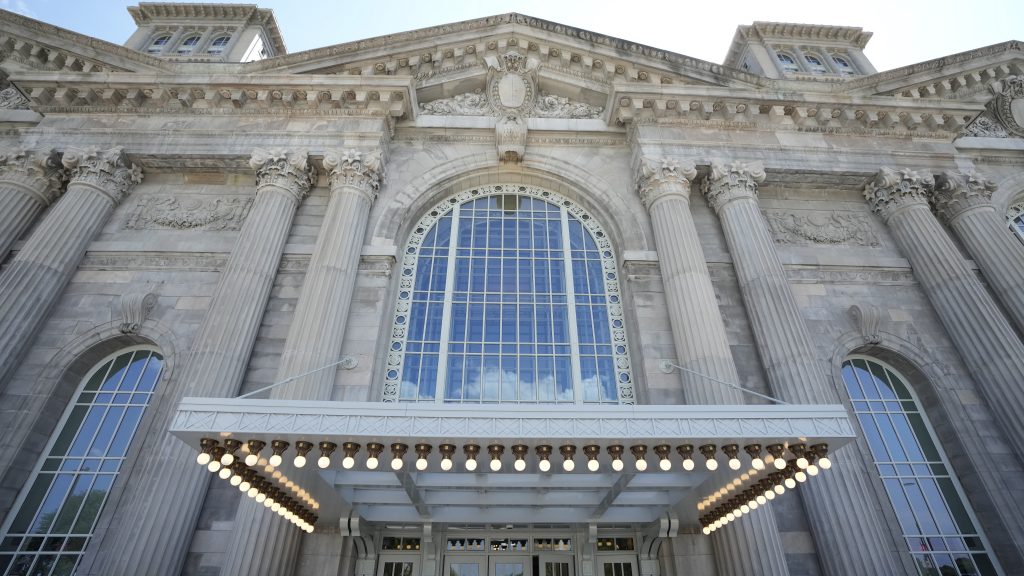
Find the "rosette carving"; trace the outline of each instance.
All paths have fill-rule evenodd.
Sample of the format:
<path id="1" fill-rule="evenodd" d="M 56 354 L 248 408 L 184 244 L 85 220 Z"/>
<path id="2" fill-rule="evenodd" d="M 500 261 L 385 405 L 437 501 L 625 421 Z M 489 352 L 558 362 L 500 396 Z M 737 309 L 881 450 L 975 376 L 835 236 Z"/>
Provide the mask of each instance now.
<path id="1" fill-rule="evenodd" d="M 271 150 L 257 149 L 252 152 L 249 164 L 256 171 L 257 187 L 257 192 L 266 187 L 276 187 L 287 191 L 293 195 L 297 201 L 301 201 L 309 192 L 316 180 L 316 169 L 308 162 L 308 154 L 304 151 L 292 151 L 277 149 Z"/>
<path id="2" fill-rule="evenodd" d="M 945 221 L 950 221 L 969 209 L 981 206 L 991 206 L 991 195 L 998 188 L 994 182 L 971 170 L 965 171 L 944 171 L 936 177 L 932 197 L 933 202 L 936 213 Z"/>
<path id="3" fill-rule="evenodd" d="M 672 196 L 678 196 L 688 200 L 690 191 L 690 184 L 697 173 L 694 163 L 687 161 L 680 163 L 677 159 L 666 157 L 660 159 L 646 158 L 641 159 L 639 172 L 637 176 L 637 190 L 643 204 L 649 211 L 658 200 Z"/>
<path id="4" fill-rule="evenodd" d="M 932 177 L 928 175 L 921 175 L 914 171 L 904 168 L 896 169 L 882 167 L 874 177 L 865 184 L 863 191 L 864 196 L 873 211 L 887 219 L 904 207 L 920 204 L 927 205 L 929 193 L 934 184 Z"/>
<path id="5" fill-rule="evenodd" d="M 72 148 L 65 151 L 62 158 L 62 163 L 69 175 L 69 185 L 75 184 L 91 186 L 109 197 L 115 205 L 119 203 L 133 186 L 141 182 L 143 178 L 142 170 L 139 166 L 129 161 L 121 146 L 105 150 L 87 150 Z"/>
<path id="6" fill-rule="evenodd" d="M 711 161 L 709 174 L 704 183 L 703 192 L 709 204 L 717 213 L 728 203 L 734 200 L 744 198 L 756 199 L 759 184 L 766 180 L 766 174 L 761 162 L 724 161 L 716 159 Z"/>
<path id="7" fill-rule="evenodd" d="M 323 165 L 328 172 L 332 191 L 347 187 L 354 188 L 367 197 L 370 202 L 375 201 L 383 176 L 383 165 L 380 150 L 364 151 L 353 149 L 347 149 L 340 152 L 329 152 L 324 156 Z"/>
<path id="8" fill-rule="evenodd" d="M 32 196 L 44 206 L 49 205 L 59 196 L 67 174 L 61 162 L 61 154 L 54 150 L 44 151 L 24 149 L 0 152 L 0 182 L 15 187 Z"/>

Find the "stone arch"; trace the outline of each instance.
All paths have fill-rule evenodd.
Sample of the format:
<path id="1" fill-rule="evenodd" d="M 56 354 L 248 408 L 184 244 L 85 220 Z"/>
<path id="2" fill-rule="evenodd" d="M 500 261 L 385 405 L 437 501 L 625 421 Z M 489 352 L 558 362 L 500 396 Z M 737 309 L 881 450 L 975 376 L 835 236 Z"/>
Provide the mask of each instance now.
<path id="1" fill-rule="evenodd" d="M 1005 215 L 1009 207 L 1016 202 L 1024 201 L 1024 173 L 1017 172 L 1012 175 L 999 181 L 997 190 L 993 193 L 992 200 L 993 205 L 997 213 L 1001 215 Z"/>

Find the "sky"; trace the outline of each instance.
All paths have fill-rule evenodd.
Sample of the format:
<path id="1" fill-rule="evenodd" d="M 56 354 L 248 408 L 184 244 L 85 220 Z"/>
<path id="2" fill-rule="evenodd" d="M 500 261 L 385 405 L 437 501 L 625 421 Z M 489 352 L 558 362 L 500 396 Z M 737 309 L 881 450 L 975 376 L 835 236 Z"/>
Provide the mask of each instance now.
<path id="1" fill-rule="evenodd" d="M 726 54 L 737 25 L 760 20 L 862 27 L 875 34 L 864 52 L 879 71 L 887 70 L 1009 40 L 1024 40 L 1024 0 L 826 0 L 804 1 L 769 0 L 691 1 L 610 2 L 606 0 L 521 0 L 516 2 L 489 0 L 247 0 L 264 8 L 273 9 L 290 53 L 376 36 L 502 13 L 517 12 L 721 64 Z M 134 23 L 125 8 L 138 2 L 118 0 L 0 0 L 1 8 L 121 45 L 134 30 Z"/>

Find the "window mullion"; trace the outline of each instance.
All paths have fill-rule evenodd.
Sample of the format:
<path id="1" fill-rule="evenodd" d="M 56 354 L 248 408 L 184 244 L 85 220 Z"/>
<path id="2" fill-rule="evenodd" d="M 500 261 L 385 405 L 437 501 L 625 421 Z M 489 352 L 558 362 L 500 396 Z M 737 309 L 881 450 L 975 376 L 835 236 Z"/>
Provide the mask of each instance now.
<path id="1" fill-rule="evenodd" d="M 451 317 L 455 279 L 456 255 L 459 233 L 459 216 L 462 206 L 458 204 L 452 208 L 452 220 L 450 228 L 449 247 L 446 271 L 444 297 L 443 301 L 440 338 L 438 356 L 437 380 L 435 388 L 435 403 L 444 403 L 447 377 L 448 352 L 451 328 Z"/>
<path id="2" fill-rule="evenodd" d="M 573 265 L 570 242 L 570 232 L 568 222 L 568 214 L 566 208 L 563 204 L 560 208 L 562 239 L 562 244 L 565 279 L 565 285 L 567 305 L 570 342 L 570 357 L 573 382 L 573 395 L 575 404 L 582 404 L 583 400 L 582 381 L 576 309 L 575 289 L 573 275 Z"/>

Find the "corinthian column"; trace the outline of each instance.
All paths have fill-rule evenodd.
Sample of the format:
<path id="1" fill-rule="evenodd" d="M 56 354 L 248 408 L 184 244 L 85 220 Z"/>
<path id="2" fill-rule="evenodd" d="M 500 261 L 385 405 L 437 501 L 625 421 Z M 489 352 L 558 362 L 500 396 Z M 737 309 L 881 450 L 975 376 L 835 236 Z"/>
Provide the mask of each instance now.
<path id="1" fill-rule="evenodd" d="M 172 384 L 178 392 L 168 402 L 173 403 L 182 396 L 231 397 L 239 391 L 297 206 L 315 181 L 315 171 L 308 165 L 306 153 L 257 150 L 249 163 L 256 171 L 256 199 L 222 273 L 206 315 L 179 376 Z M 101 542 L 93 542 L 89 550 L 96 558 L 86 557 L 77 573 L 113 576 L 141 574 L 173 576 L 181 572 L 196 521 L 208 486 L 209 472 L 194 463 L 198 447 L 191 447 L 168 435 L 151 451 L 142 455 L 131 480 L 127 485 L 122 502 Z M 153 429 L 166 431 L 175 412 L 168 410 L 159 415 Z"/>
<path id="2" fill-rule="evenodd" d="M 996 188 L 995 183 L 974 172 L 945 171 L 936 178 L 932 198 L 935 211 L 955 232 L 980 268 L 996 296 L 1020 331 L 1024 334 L 1024 247 L 1007 228 L 1005 218 L 997 214 L 991 202 L 991 196 Z"/>
<path id="3" fill-rule="evenodd" d="M 75 271 L 89 244 L 104 225 L 115 208 L 132 187 L 142 179 L 141 170 L 126 159 L 121 147 L 103 151 L 68 150 L 63 157 L 63 165 L 71 176 L 66 193 L 38 226 L 0 277 L 0 315 L 5 327 L 0 333 L 0 390 L 4 387 L 30 345 L 36 332 Z"/>
<path id="4" fill-rule="evenodd" d="M 331 196 L 310 262 L 285 344 L 276 380 L 280 381 L 321 368 L 337 361 L 340 355 L 349 309 L 355 286 L 360 254 L 371 206 L 376 196 L 380 180 L 380 152 L 363 154 L 356 150 L 347 150 L 340 154 L 327 153 L 323 164 L 330 176 Z M 301 531 L 276 514 L 268 513 L 264 506 L 250 499 L 241 499 L 221 576 L 289 575 L 296 563 L 295 555 Z M 273 390 L 272 396 L 276 398 L 330 400 L 337 368 L 317 371 Z"/>
<path id="5" fill-rule="evenodd" d="M 977 384 L 991 411 L 1018 455 L 1024 457 L 1024 389 L 1021 385 L 1021 376 L 1024 372 L 1024 346 L 994 301 L 968 266 L 947 234 L 928 208 L 928 193 L 933 181 L 912 171 L 882 168 L 873 180 L 865 185 L 864 194 L 872 209 L 886 221 L 903 254 L 907 257 L 916 276 Z M 947 178 L 943 185 L 947 187 L 952 185 Z M 979 213 L 978 226 L 984 223 Z M 960 217 L 970 216 L 970 209 Z M 964 221 L 965 228 L 973 218 Z"/>
<path id="6" fill-rule="evenodd" d="M 61 155 L 55 151 L 43 152 L 31 150 L 21 150 L 12 152 L 0 153 L 0 262 L 6 257 L 12 245 L 28 228 L 45 208 L 55 201 L 60 193 L 65 177 L 65 171 L 61 162 Z"/>
<path id="7" fill-rule="evenodd" d="M 689 207 L 690 182 L 697 172 L 692 164 L 680 165 L 671 159 L 653 160 L 644 159 L 641 164 L 638 187 L 641 200 L 650 213 L 665 290 L 665 294 L 678 362 L 683 367 L 722 381 L 736 383 L 738 377 L 705 259 Z M 712 535 L 719 575 L 787 575 L 788 570 L 774 515 L 769 508 L 759 513 L 749 515 Z M 681 372 L 685 396 L 689 402 L 703 404 L 744 404 L 741 392 L 687 372 Z"/>
<path id="8" fill-rule="evenodd" d="M 776 396 L 793 403 L 841 404 L 838 394 L 819 366 L 815 351 L 776 251 L 773 239 L 758 207 L 757 187 L 766 177 L 761 163 L 724 163 L 714 160 L 703 191 L 710 205 L 720 217 L 759 354 L 771 387 Z M 831 471 L 800 486 L 821 565 L 828 576 L 846 576 L 852 574 L 898 574 L 902 569 L 881 536 L 883 521 L 877 512 L 867 489 L 867 473 L 857 458 L 840 458 Z"/>

